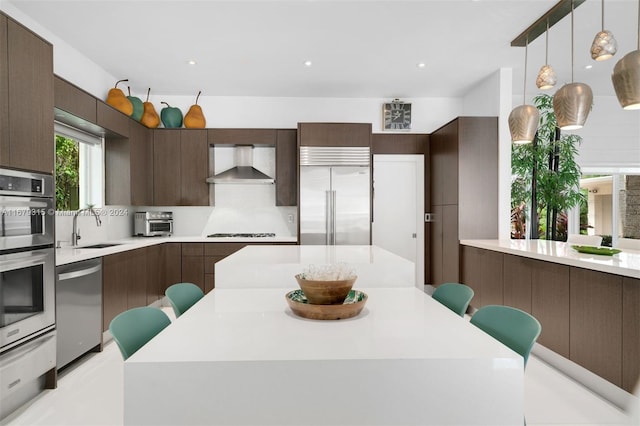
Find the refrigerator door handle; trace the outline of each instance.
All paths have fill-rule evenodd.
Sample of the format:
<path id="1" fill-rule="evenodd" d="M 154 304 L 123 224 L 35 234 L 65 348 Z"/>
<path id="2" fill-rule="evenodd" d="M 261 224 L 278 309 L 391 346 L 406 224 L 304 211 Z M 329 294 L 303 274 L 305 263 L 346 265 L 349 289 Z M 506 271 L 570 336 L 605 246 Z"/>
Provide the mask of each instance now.
<path id="1" fill-rule="evenodd" d="M 331 238 L 332 226 L 333 218 L 332 197 L 331 195 L 332 191 L 328 190 L 325 193 L 325 232 L 325 245 L 332 245 Z"/>
<path id="2" fill-rule="evenodd" d="M 331 243 L 332 245 L 336 245 L 336 238 L 337 232 L 336 227 L 337 223 L 336 218 L 336 191 L 332 189 L 331 194 L 331 200 L 332 218 L 331 239 Z"/>

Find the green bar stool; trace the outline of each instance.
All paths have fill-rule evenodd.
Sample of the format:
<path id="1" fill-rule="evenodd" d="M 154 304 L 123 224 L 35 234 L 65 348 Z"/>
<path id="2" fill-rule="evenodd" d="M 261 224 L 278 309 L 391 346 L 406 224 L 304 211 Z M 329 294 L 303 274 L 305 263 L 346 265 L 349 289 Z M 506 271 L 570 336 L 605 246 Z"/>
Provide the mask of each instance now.
<path id="1" fill-rule="evenodd" d="M 468 307 L 470 302 L 474 295 L 474 291 L 469 287 L 463 284 L 457 283 L 444 283 L 437 287 L 431 297 L 436 300 L 460 316 L 463 317 Z"/>
<path id="2" fill-rule="evenodd" d="M 176 318 L 180 316 L 204 296 L 204 294 L 201 288 L 194 283 L 177 283 L 172 285 L 166 289 L 165 294 L 169 300 L 173 308 Z"/>

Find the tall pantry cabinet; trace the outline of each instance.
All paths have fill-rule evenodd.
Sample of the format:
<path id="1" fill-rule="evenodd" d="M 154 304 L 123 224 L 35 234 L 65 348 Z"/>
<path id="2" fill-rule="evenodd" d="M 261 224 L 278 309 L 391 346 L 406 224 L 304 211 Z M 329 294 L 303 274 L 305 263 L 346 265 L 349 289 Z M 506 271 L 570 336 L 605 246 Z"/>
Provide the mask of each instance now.
<path id="1" fill-rule="evenodd" d="M 54 94 L 53 83 L 53 46 L 10 18 L 0 13 L 0 166 L 52 173 L 54 165 L 53 119 Z"/>
<path id="2" fill-rule="evenodd" d="M 459 241 L 465 239 L 498 239 L 498 117 L 458 117 L 431 134 L 429 139 L 430 151 L 432 221 L 431 226 L 431 283 L 436 286 L 446 282 L 460 282 L 460 264 Z"/>

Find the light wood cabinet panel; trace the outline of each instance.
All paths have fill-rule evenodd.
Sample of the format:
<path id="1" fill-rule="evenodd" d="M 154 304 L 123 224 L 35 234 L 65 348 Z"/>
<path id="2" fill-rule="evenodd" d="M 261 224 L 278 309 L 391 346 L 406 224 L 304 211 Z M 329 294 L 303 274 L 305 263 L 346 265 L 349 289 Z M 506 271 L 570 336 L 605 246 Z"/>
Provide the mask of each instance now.
<path id="1" fill-rule="evenodd" d="M 9 94 L 8 87 L 9 82 L 8 77 L 8 51 L 7 32 L 8 20 L 5 15 L 0 14 L 0 164 L 4 165 L 9 163 L 10 159 L 9 144 L 9 109 L 8 98 Z"/>
<path id="2" fill-rule="evenodd" d="M 532 262 L 529 260 L 520 256 L 505 254 L 503 257 L 503 271 L 504 305 L 515 307 L 528 313 L 532 313 Z"/>
<path id="3" fill-rule="evenodd" d="M 171 206 L 180 204 L 181 188 L 181 155 L 180 130 L 167 129 L 159 130 L 153 130 L 154 164 L 153 197 L 154 205 L 161 206 Z"/>
<path id="4" fill-rule="evenodd" d="M 573 267 L 570 270 L 570 359 L 618 386 L 622 386 L 622 309 L 622 277 Z"/>
<path id="5" fill-rule="evenodd" d="M 570 303 L 569 296 L 569 266 L 540 261 L 533 261 L 532 278 L 532 314 L 541 323 L 542 331 L 538 341 L 541 344 L 563 356 L 569 359 L 569 307 Z"/>
<path id="6" fill-rule="evenodd" d="M 276 206 L 297 206 L 297 130 L 277 130 L 276 155 L 276 177 L 275 175 Z"/>
<path id="7" fill-rule="evenodd" d="M 3 147 L 2 165 L 52 174 L 54 168 L 53 107 L 54 109 L 53 46 L 11 19 L 8 19 L 6 40 L 8 44 L 7 53 L 8 101 L 7 107 L 10 112 L 8 123 L 8 158 L 5 154 L 7 147 Z M 6 139 L 0 143 L 5 144 Z"/>
<path id="8" fill-rule="evenodd" d="M 189 130 L 180 130 L 180 182 L 181 186 L 180 193 L 180 201 L 179 205 L 194 206 L 209 206 L 209 186 L 206 182 L 208 175 L 208 151 L 207 130 L 199 130 L 191 129 Z"/>
<path id="9" fill-rule="evenodd" d="M 623 277 L 623 283 L 622 312 L 622 388 L 631 393 L 640 379 L 640 280 L 627 277 Z"/>
<path id="10" fill-rule="evenodd" d="M 334 146 L 357 147 L 367 147 L 371 146 L 371 123 L 298 123 L 298 138 L 300 146 Z"/>

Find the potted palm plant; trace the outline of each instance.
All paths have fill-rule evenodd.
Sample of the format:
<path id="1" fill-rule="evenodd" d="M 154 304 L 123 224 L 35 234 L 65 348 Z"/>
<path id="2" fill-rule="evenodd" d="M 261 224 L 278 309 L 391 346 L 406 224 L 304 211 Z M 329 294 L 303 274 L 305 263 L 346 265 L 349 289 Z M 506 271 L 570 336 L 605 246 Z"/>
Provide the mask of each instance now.
<path id="1" fill-rule="evenodd" d="M 512 183 L 511 187 L 512 225 L 512 237 L 525 238 L 523 230 L 526 219 L 523 205 L 531 208 L 528 233 L 532 239 L 540 238 L 542 232 L 545 239 L 556 240 L 566 240 L 566 211 L 580 204 L 584 197 L 579 188 L 581 173 L 580 168 L 575 160 L 582 137 L 572 134 L 561 134 L 553 109 L 553 96 L 541 94 L 534 97 L 534 103 L 540 114 L 540 121 L 536 137 L 531 144 L 512 146 Z"/>

